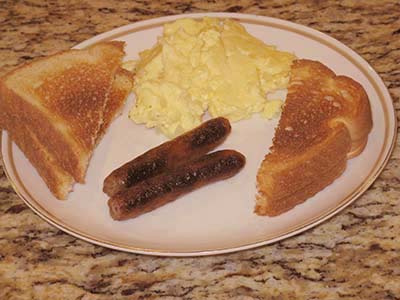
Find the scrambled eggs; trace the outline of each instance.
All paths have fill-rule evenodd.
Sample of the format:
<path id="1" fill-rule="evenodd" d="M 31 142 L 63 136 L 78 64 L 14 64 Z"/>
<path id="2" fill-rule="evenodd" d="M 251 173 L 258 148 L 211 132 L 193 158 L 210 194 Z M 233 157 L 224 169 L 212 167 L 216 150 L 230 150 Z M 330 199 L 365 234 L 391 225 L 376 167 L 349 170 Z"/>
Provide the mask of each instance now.
<path id="1" fill-rule="evenodd" d="M 137 123 L 144 123 L 148 127 L 156 127 L 168 137 L 176 136 L 199 125 L 204 114 L 207 110 L 212 117 L 223 116 L 233 121 L 249 118 L 254 113 L 261 113 L 264 117 L 271 118 L 280 110 L 281 101 L 267 101 L 266 94 L 287 87 L 291 63 L 295 58 L 293 54 L 279 51 L 248 34 L 242 25 L 235 21 L 212 18 L 205 18 L 200 20 L 188 19 L 181 19 L 165 25 L 163 34 L 154 47 L 140 53 L 140 59 L 135 66 L 136 74 L 134 89 L 137 101 L 128 116 Z"/>

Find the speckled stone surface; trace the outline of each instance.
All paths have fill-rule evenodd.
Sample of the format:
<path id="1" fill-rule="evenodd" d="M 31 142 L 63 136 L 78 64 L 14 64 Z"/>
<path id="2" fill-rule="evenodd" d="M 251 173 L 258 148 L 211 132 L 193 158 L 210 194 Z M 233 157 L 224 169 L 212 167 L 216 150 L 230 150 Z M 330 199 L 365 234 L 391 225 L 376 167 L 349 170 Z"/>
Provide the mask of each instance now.
<path id="1" fill-rule="evenodd" d="M 17 197 L 0 166 L 0 299 L 276 299 L 400 299 L 400 151 L 397 145 L 389 162 L 380 176 L 368 191 L 352 205 L 325 223 L 300 235 L 269 246 L 227 255 L 197 258 L 161 258 L 117 252 L 87 243 L 66 234 L 41 220 Z M 378 72 L 389 89 L 400 117 L 400 2 L 396 0 L 386 1 L 254 1 L 248 0 L 226 1 L 114 1 L 0 0 L 0 75 L 23 62 L 68 48 L 94 35 L 132 22 L 171 14 L 212 11 L 223 11 L 249 13 L 281 18 L 306 25 L 331 35 L 361 54 Z"/>

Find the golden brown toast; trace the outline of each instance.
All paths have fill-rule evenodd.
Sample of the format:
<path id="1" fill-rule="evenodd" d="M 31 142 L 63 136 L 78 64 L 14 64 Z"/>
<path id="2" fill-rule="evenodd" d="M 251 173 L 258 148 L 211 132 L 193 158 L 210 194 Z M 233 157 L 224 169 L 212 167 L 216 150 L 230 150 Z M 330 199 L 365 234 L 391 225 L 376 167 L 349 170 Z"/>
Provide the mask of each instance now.
<path id="1" fill-rule="evenodd" d="M 125 99 L 133 84 L 132 74 L 120 68 L 123 51 L 123 44 L 118 42 L 96 44 L 84 50 L 71 50 L 57 54 L 53 57 L 45 58 L 17 69 L 6 75 L 0 82 L 0 128 L 5 129 L 9 132 L 12 138 L 35 167 L 54 195 L 59 199 L 65 199 L 74 180 L 83 182 L 89 159 L 94 149 L 110 123 L 122 107 Z M 50 60 L 54 63 L 63 64 L 63 67 L 58 66 L 49 71 L 51 64 L 45 60 Z M 21 87 L 15 82 L 19 77 L 21 81 Z M 46 73 L 50 78 L 45 77 L 42 73 Z M 78 70 L 80 66 L 85 70 Z"/>
<path id="2" fill-rule="evenodd" d="M 369 133 L 372 127 L 372 119 L 369 101 L 366 92 L 360 84 L 350 78 L 343 76 L 336 76 L 334 72 L 319 62 L 308 60 L 298 60 L 293 63 L 287 96 L 279 123 L 276 129 L 273 144 L 258 170 L 257 179 L 258 192 L 255 211 L 259 215 L 275 216 L 287 211 L 322 190 L 342 174 L 346 167 L 347 160 L 361 153 L 367 142 Z"/>
<path id="3" fill-rule="evenodd" d="M 133 79 L 133 73 L 130 72 L 122 68 L 119 68 L 115 76 L 113 83 L 104 112 L 103 121 L 97 139 L 98 143 L 102 137 L 112 121 L 119 115 L 122 109 L 126 99 L 128 95 L 131 91 L 133 87 L 134 80 Z"/>
<path id="4" fill-rule="evenodd" d="M 24 125 L 17 115 L 9 119 L 8 123 L 13 129 L 11 138 L 24 153 L 43 179 L 50 190 L 57 199 L 65 199 L 72 188 L 74 181 L 73 177 L 64 170 L 58 163 L 53 155 L 49 153 L 45 145 L 41 144 L 34 133 L 29 127 Z M 117 72 L 112 87 L 104 114 L 105 121 L 102 125 L 98 138 L 98 142 L 111 122 L 122 108 L 126 98 L 132 88 L 133 82 L 133 78 L 131 73 L 120 68 Z M 1 101 L 0 108 L 1 110 Z"/>
<path id="5" fill-rule="evenodd" d="M 100 43 L 83 50 L 70 50 L 37 60 L 21 67 L 5 75 L 1 82 L 1 101 L 5 101 L 9 110 L 17 113 L 24 124 L 30 127 L 42 144 L 46 144 L 48 151 L 54 155 L 61 166 L 79 182 L 84 182 L 85 174 L 89 159 L 96 144 L 97 139 L 103 120 L 103 114 L 114 77 L 120 65 L 124 54 L 122 42 L 109 42 L 107 43 Z"/>
<path id="6" fill-rule="evenodd" d="M 65 199 L 72 188 L 74 181 L 73 177 L 60 167 L 52 154 L 47 151 L 37 139 L 35 133 L 32 132 L 29 127 L 26 127 L 20 122 L 16 127 L 11 137 L 35 168 L 54 196 L 58 199 Z"/>

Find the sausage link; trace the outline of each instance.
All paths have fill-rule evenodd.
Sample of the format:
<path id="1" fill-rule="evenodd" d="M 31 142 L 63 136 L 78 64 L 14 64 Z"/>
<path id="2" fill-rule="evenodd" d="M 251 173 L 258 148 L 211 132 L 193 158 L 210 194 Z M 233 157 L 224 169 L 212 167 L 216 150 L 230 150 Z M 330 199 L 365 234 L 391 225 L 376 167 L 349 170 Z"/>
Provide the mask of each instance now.
<path id="1" fill-rule="evenodd" d="M 189 162 L 170 172 L 167 172 L 139 183 L 126 190 L 120 192 L 109 199 L 108 203 L 110 214 L 114 220 L 124 220 L 135 217 L 153 210 L 174 200 L 180 196 L 213 182 L 231 177 L 239 172 L 245 164 L 245 157 L 240 153 L 233 150 L 221 150 L 203 156 L 195 161 Z"/>
<path id="2" fill-rule="evenodd" d="M 188 132 L 170 141 L 164 143 L 148 151 L 118 168 L 105 178 L 103 186 L 103 191 L 110 196 L 130 187 L 141 181 L 175 168 L 186 161 L 195 159 L 207 153 L 222 143 L 230 132 L 231 128 L 229 121 L 225 118 L 219 117 L 208 121 Z"/>

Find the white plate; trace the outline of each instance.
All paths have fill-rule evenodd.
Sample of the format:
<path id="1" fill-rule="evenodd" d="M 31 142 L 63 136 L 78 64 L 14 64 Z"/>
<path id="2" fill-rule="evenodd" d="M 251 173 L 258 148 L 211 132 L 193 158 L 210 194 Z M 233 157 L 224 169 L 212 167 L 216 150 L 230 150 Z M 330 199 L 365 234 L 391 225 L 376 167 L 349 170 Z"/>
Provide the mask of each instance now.
<path id="1" fill-rule="evenodd" d="M 96 150 L 89 166 L 86 185 L 76 185 L 67 201 L 58 201 L 52 196 L 39 176 L 18 148 L 11 142 L 7 133 L 3 131 L 1 148 L 5 169 L 19 196 L 42 218 L 66 232 L 90 242 L 115 249 L 138 253 L 171 256 L 189 256 L 218 254 L 251 248 L 271 243 L 301 232 L 318 224 L 337 213 L 361 195 L 374 181 L 387 161 L 394 144 L 396 123 L 392 102 L 389 94 L 382 81 L 370 65 L 354 52 L 333 38 L 304 26 L 281 20 L 258 16 L 238 14 L 215 13 L 211 14 L 196 14 L 164 17 L 124 26 L 85 41 L 75 48 L 81 48 L 100 41 L 116 39 L 126 41 L 127 60 L 137 58 L 138 52 L 151 47 L 161 33 L 163 24 L 178 18 L 211 16 L 238 19 L 250 33 L 269 44 L 277 45 L 279 49 L 293 52 L 300 58 L 307 58 L 321 61 L 340 74 L 352 77 L 361 83 L 367 91 L 371 102 L 374 126 L 366 148 L 360 156 L 349 161 L 345 173 L 331 185 L 303 204 L 286 213 L 274 218 L 256 216 L 253 212 L 256 172 L 271 143 L 277 120 L 268 122 L 255 117 L 248 121 L 234 123 L 232 133 L 222 147 L 240 150 L 247 158 L 247 164 L 243 171 L 231 179 L 203 188 L 157 210 L 134 219 L 122 222 L 113 221 L 109 216 L 106 195 L 102 193 L 102 183 L 107 174 L 121 164 L 166 140 L 163 136 L 158 135 L 152 130 L 136 125 L 127 118 L 127 114 L 134 101 L 133 94 L 129 97 L 123 115 L 114 122 Z"/>

